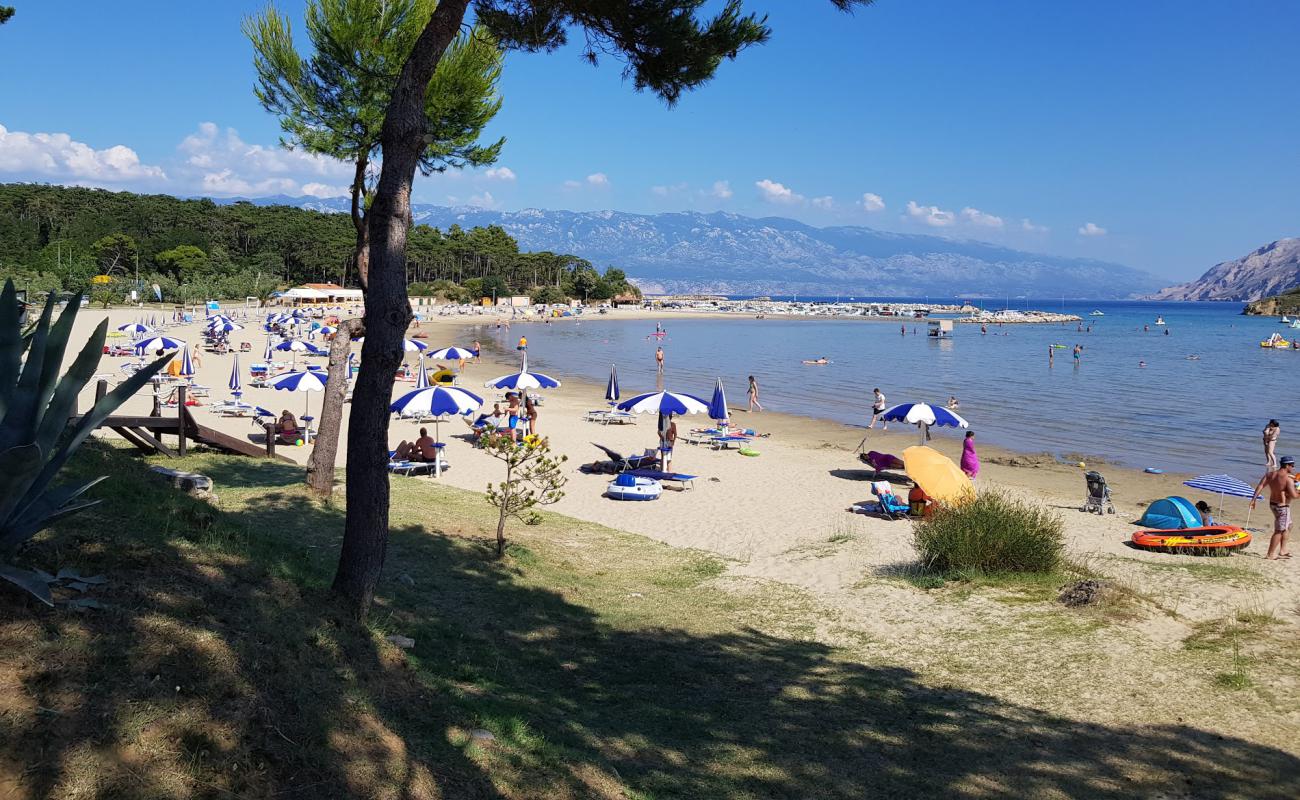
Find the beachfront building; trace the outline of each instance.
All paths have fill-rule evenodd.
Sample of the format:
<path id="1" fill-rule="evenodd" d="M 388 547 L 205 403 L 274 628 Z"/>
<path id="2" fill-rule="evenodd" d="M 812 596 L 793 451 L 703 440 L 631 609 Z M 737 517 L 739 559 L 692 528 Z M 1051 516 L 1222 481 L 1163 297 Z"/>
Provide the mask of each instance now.
<path id="1" fill-rule="evenodd" d="M 334 305 L 345 303 L 360 302 L 363 298 L 362 291 L 358 289 L 347 289 L 332 283 L 309 283 L 288 290 L 282 293 L 278 299 L 281 304 L 290 305 Z"/>

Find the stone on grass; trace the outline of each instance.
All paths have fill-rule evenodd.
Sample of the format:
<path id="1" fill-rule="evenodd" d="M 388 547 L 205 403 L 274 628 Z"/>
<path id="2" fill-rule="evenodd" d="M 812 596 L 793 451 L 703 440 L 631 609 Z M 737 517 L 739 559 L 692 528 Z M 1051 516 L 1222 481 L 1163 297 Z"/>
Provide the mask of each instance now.
<path id="1" fill-rule="evenodd" d="M 1093 604 L 1101 600 L 1106 587 L 1104 583 L 1096 580 L 1088 579 L 1075 582 L 1066 586 L 1058 597 L 1058 601 L 1068 607 L 1079 607 Z"/>
<path id="2" fill-rule="evenodd" d="M 415 645 L 415 640 L 411 638 L 396 634 L 386 636 L 386 641 L 401 649 L 407 650 L 412 649 Z"/>

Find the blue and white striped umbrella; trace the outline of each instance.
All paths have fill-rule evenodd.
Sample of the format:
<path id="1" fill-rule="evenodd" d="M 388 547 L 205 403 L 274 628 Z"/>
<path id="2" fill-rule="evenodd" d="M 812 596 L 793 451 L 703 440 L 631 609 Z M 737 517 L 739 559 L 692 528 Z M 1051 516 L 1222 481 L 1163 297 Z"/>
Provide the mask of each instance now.
<path id="1" fill-rule="evenodd" d="M 337 332 L 337 327 L 327 325 L 323 325 L 318 329 L 321 334 L 326 335 L 331 335 Z"/>
<path id="2" fill-rule="evenodd" d="M 560 382 L 549 376 L 540 373 L 520 372 L 507 375 L 485 382 L 484 387 L 506 390 L 523 390 L 535 388 L 540 389 L 555 388 L 560 386 Z"/>
<path id="3" fill-rule="evenodd" d="M 154 328 L 143 323 L 137 322 L 119 326 L 116 330 L 137 335 L 153 332 Z"/>
<path id="4" fill-rule="evenodd" d="M 179 350 L 187 344 L 184 341 L 164 336 L 160 336 L 140 341 L 133 346 L 137 353 L 143 354 L 160 350 Z"/>
<path id="5" fill-rule="evenodd" d="M 263 357 L 266 362 L 270 362 L 273 358 L 273 345 L 269 337 L 263 355 Z"/>
<path id="6" fill-rule="evenodd" d="M 428 349 L 428 345 L 418 341 L 410 339 L 403 339 L 403 348 L 405 352 L 423 352 Z"/>
<path id="7" fill-rule="evenodd" d="M 423 389 L 429 387 L 429 383 L 427 371 L 425 365 L 425 361 L 424 354 L 421 354 L 417 371 L 415 385 L 415 389 Z"/>
<path id="8" fill-rule="evenodd" d="M 195 370 L 193 366 L 189 347 L 185 346 L 182 350 L 179 372 L 178 373 L 179 377 L 183 377 L 187 378 L 191 377 L 195 374 Z"/>
<path id="9" fill-rule="evenodd" d="M 303 340 L 289 339 L 277 344 L 274 349 L 282 351 L 301 352 L 305 352 L 316 355 L 323 355 L 325 351 Z"/>
<path id="10" fill-rule="evenodd" d="M 947 426 L 961 428 L 968 428 L 969 424 L 965 419 L 953 412 L 943 407 L 937 407 L 924 403 L 906 403 L 897 405 L 885 411 L 881 418 L 885 422 L 902 422 L 910 424 L 925 423 L 934 426 Z"/>
<path id="11" fill-rule="evenodd" d="M 469 414 L 478 409 L 483 403 L 483 399 L 461 388 L 436 386 L 412 390 L 390 404 L 390 411 L 410 415 L 437 417 L 445 417 Z"/>
<path id="12" fill-rule="evenodd" d="M 264 386 L 282 391 L 298 392 L 305 393 L 324 390 L 328 375 L 325 371 L 308 370 L 306 371 L 284 373 L 268 380 Z M 310 408 L 309 401 L 309 396 L 305 396 L 304 418 L 308 417 Z M 306 439 L 310 439 L 309 431 Z"/>
<path id="13" fill-rule="evenodd" d="M 215 321 L 208 326 L 207 330 L 216 333 L 227 333 L 240 330 L 243 330 L 243 326 L 230 321 L 221 322 Z"/>
<path id="14" fill-rule="evenodd" d="M 716 382 L 714 391 L 709 406 L 709 415 L 711 419 L 722 421 L 729 419 L 724 387 L 720 376 Z"/>
<path id="15" fill-rule="evenodd" d="M 214 322 L 227 322 L 232 321 L 230 317 L 222 313 L 218 313 L 214 314 L 210 314 L 205 317 L 205 320 L 210 324 Z"/>
<path id="16" fill-rule="evenodd" d="M 241 393 L 242 386 L 240 374 L 240 370 L 239 355 L 236 353 L 234 357 L 230 378 L 228 382 L 228 388 L 238 397 Z"/>
<path id="17" fill-rule="evenodd" d="M 709 404 L 700 398 L 690 395 L 664 391 L 639 395 L 617 405 L 617 409 L 635 413 L 658 413 L 664 415 L 673 415 L 703 413 L 709 413 Z"/>
<path id="18" fill-rule="evenodd" d="M 1227 496 L 1254 499 L 1255 495 L 1254 487 L 1234 477 L 1224 474 L 1217 474 L 1213 475 L 1201 475 L 1183 482 L 1185 486 Z"/>
<path id="19" fill-rule="evenodd" d="M 607 383 L 605 395 L 605 399 L 612 403 L 618 401 L 621 395 L 617 374 L 616 365 L 612 364 L 610 376 Z"/>
<path id="20" fill-rule="evenodd" d="M 438 350 L 425 353 L 429 358 L 437 360 L 458 360 L 474 358 L 477 354 L 471 350 L 454 346 L 450 346 Z"/>

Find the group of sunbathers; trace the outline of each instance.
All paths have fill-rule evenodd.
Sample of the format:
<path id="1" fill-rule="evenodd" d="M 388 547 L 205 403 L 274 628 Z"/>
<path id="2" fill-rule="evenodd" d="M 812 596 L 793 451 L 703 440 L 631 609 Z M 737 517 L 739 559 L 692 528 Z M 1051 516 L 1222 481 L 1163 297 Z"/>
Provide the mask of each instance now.
<path id="1" fill-rule="evenodd" d="M 394 456 L 394 460 L 427 463 L 434 463 L 438 457 L 438 448 L 433 438 L 428 435 L 426 428 L 422 427 L 420 431 L 420 436 L 413 442 L 401 441 L 396 449 Z"/>

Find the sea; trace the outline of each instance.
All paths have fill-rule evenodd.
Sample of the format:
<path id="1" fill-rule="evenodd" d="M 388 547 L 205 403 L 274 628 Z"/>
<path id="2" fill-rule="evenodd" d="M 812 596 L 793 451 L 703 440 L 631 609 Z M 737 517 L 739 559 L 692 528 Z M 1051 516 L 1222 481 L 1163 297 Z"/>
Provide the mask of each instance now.
<path id="1" fill-rule="evenodd" d="M 469 331 L 485 344 L 510 352 L 520 332 L 527 334 L 530 369 L 604 384 L 616 364 L 624 398 L 655 389 L 655 348 L 665 351 L 665 389 L 709 398 L 720 377 L 732 408 L 746 406 L 747 375 L 756 376 L 765 409 L 858 425 L 869 422 L 872 389 L 879 386 L 891 404 L 916 401 L 942 405 L 953 395 L 980 441 L 1022 452 L 1180 472 L 1227 473 L 1252 482 L 1263 473 L 1261 430 L 1271 417 L 1282 422 L 1281 454 L 1300 453 L 1300 351 L 1264 349 L 1258 343 L 1276 331 L 1288 339 L 1300 333 L 1271 318 L 1242 316 L 1239 303 L 1011 299 L 985 305 L 1081 315 L 1083 323 L 990 326 L 985 334 L 977 324 L 955 324 L 952 339 L 928 338 L 926 321 L 813 318 L 671 318 L 664 321 L 667 336 L 655 338 L 654 322 L 588 314 L 549 325 L 530 324 L 506 330 L 485 324 Z M 930 298 L 854 298 L 863 301 L 927 303 Z M 823 357 L 831 362 L 821 367 L 800 363 Z M 1077 364 L 1071 354 L 1076 343 L 1084 347 Z M 951 429 L 935 429 L 935 435 L 957 436 Z"/>

